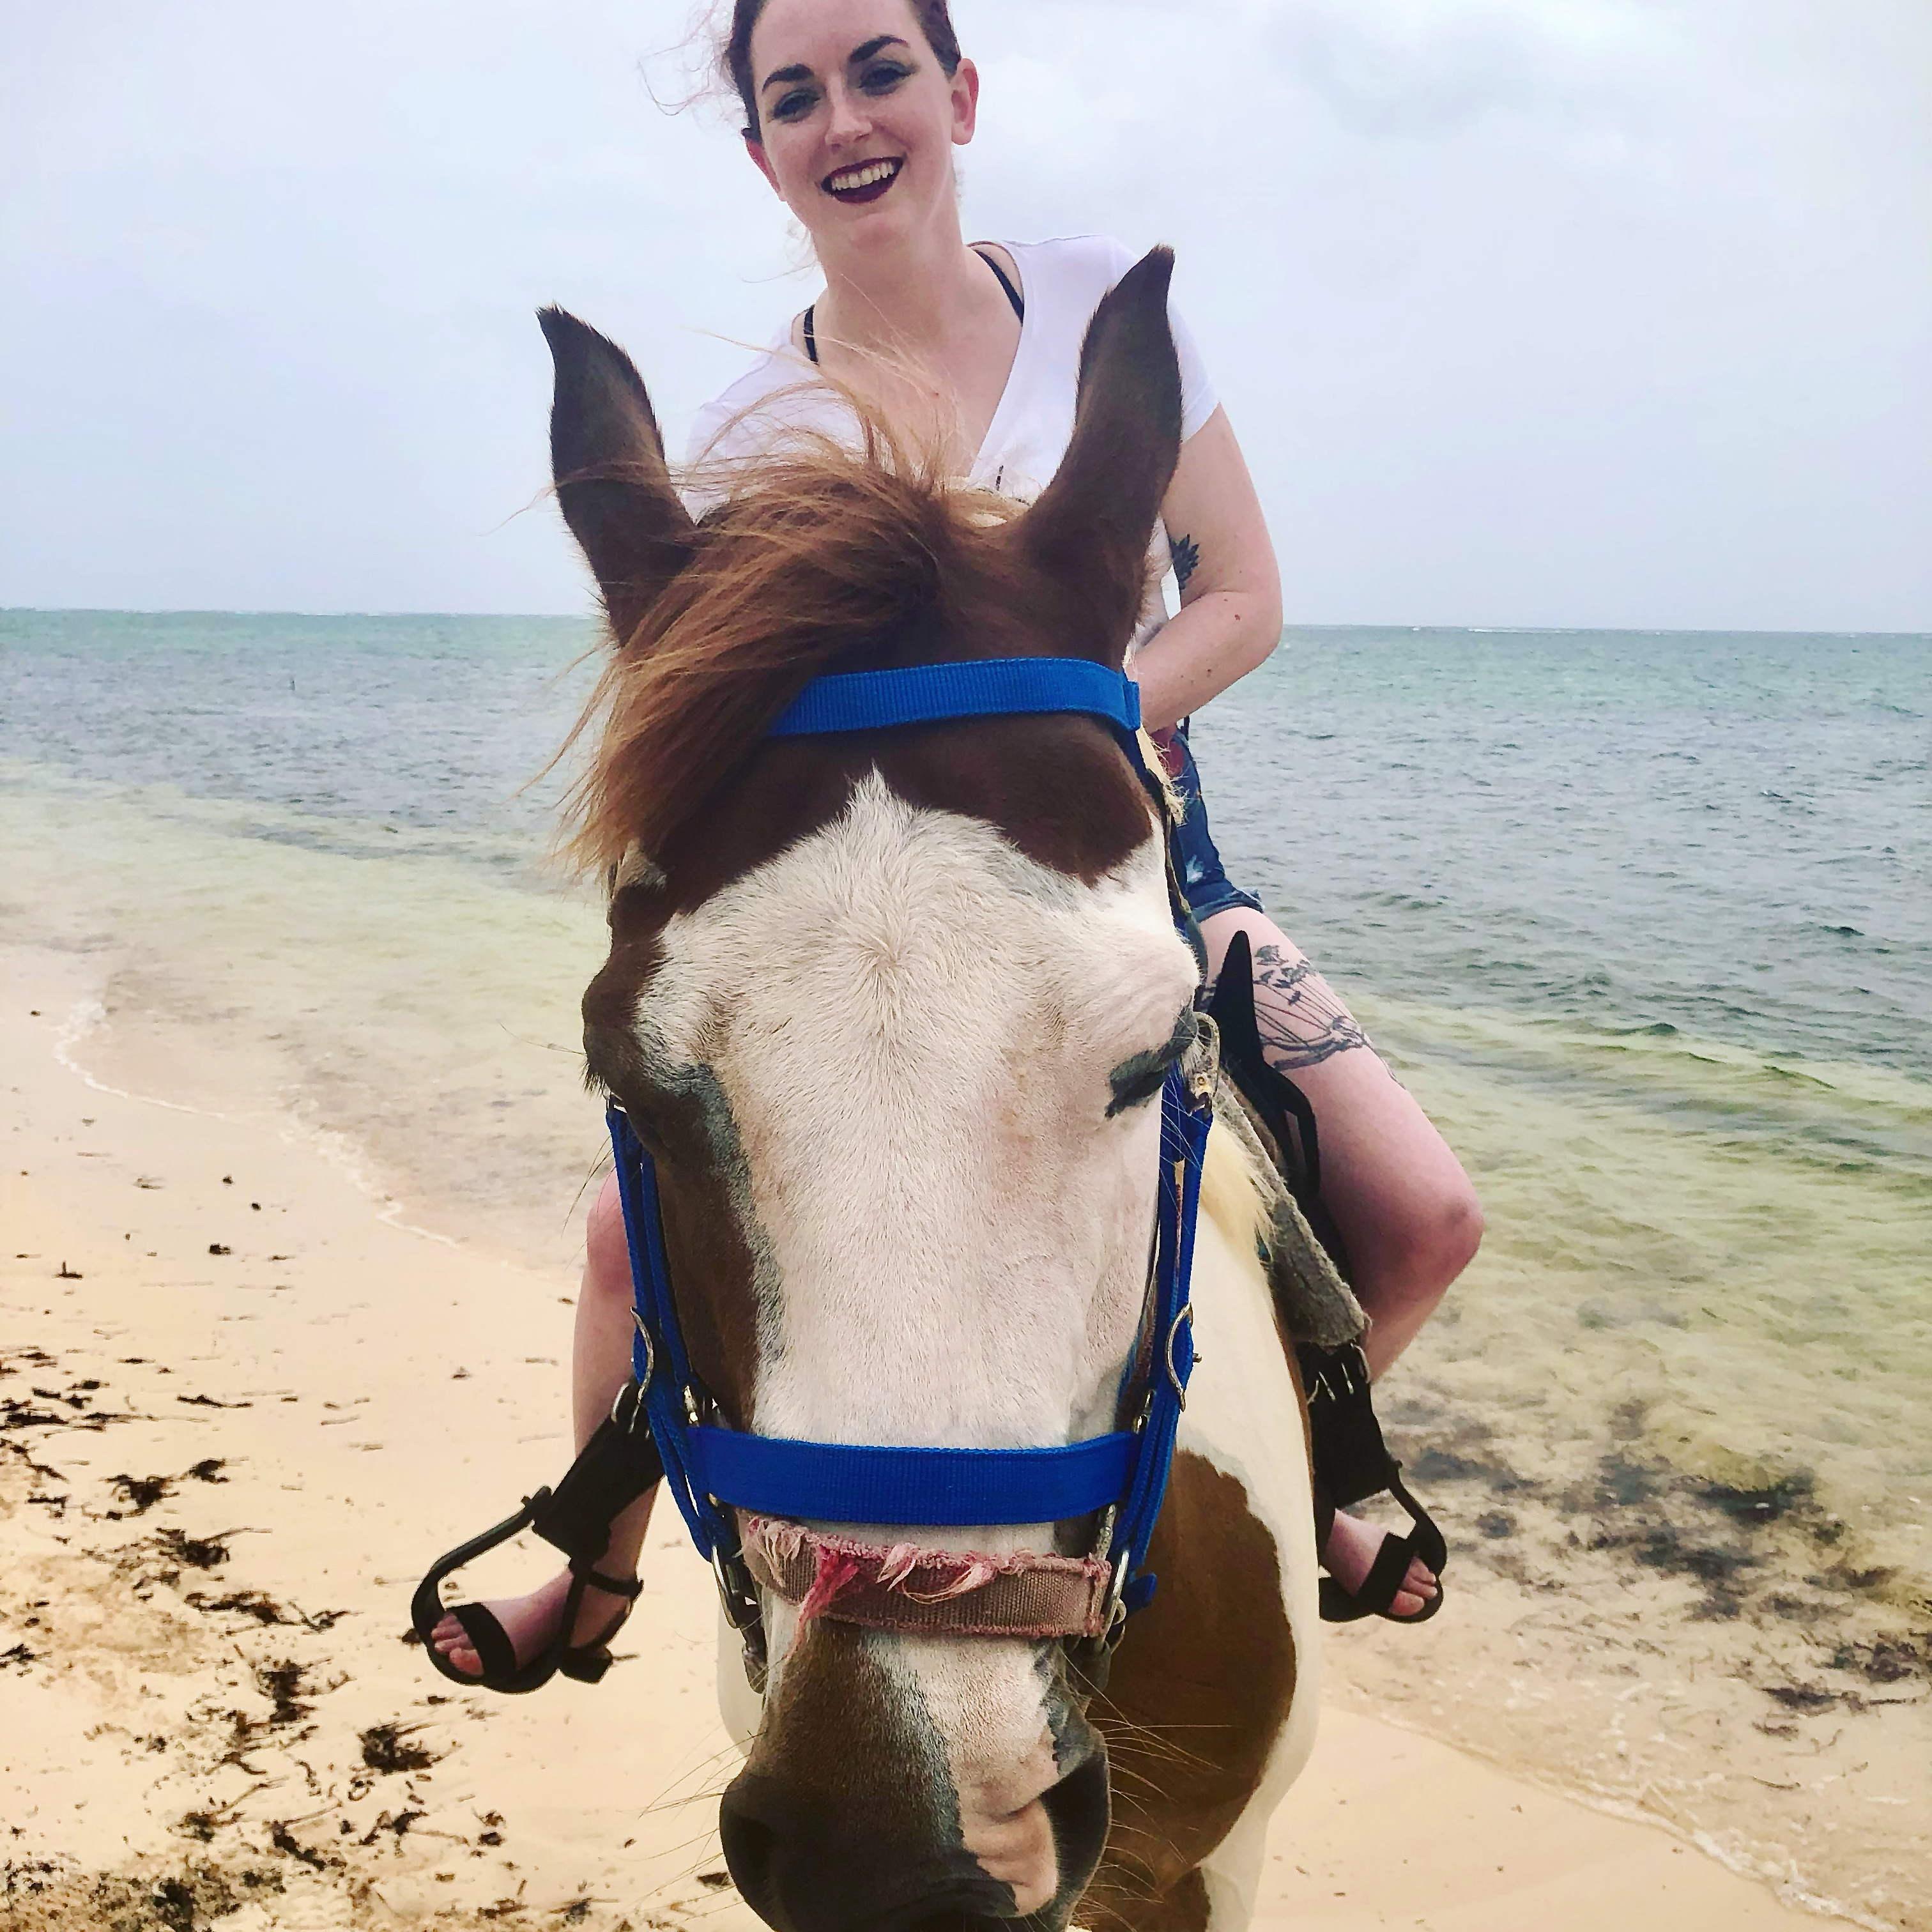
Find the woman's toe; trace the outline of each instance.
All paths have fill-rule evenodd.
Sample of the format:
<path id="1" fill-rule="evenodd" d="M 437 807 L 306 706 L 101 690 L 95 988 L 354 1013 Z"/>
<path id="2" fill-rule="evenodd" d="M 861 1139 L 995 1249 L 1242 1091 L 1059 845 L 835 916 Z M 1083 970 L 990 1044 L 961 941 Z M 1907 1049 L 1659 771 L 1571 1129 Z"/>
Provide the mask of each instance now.
<path id="1" fill-rule="evenodd" d="M 1390 1605 L 1390 1614 L 1398 1618 L 1409 1618 L 1420 1615 L 1439 1593 L 1439 1586 L 1432 1572 L 1419 1558 L 1412 1562 Z"/>
<path id="2" fill-rule="evenodd" d="M 453 1615 L 446 1615 L 431 1632 L 431 1641 L 435 1648 L 455 1670 L 466 1676 L 480 1676 L 482 1670 L 482 1661 L 466 1630 Z"/>

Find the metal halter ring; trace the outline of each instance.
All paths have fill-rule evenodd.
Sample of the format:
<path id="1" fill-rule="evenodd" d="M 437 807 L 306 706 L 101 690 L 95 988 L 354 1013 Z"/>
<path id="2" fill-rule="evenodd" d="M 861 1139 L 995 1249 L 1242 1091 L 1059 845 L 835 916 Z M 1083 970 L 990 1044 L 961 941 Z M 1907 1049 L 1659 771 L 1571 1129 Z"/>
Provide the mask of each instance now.
<path id="1" fill-rule="evenodd" d="M 1220 1070 L 1220 1048 L 1218 1026 L 1212 1017 L 1204 1011 L 1195 1013 L 1196 1037 L 1185 1064 L 1185 1077 L 1193 1108 L 1198 1112 L 1212 1106 Z"/>
<path id="2" fill-rule="evenodd" d="M 643 1384 L 634 1379 L 618 1390 L 610 1412 L 609 1420 L 628 1433 L 634 1434 L 645 1414 L 642 1400 Z M 627 1400 L 632 1403 L 628 1417 L 625 1412 Z M 648 1424 L 646 1420 L 644 1426 L 648 1430 Z"/>
<path id="3" fill-rule="evenodd" d="M 1166 1344 L 1166 1364 L 1168 1378 L 1180 1407 L 1184 1409 L 1186 1399 L 1185 1386 L 1179 1375 L 1175 1360 L 1175 1347 L 1180 1327 L 1184 1322 L 1191 1324 L 1193 1312 L 1191 1300 L 1177 1313 L 1171 1326 Z"/>
<path id="4" fill-rule="evenodd" d="M 640 1398 L 650 1387 L 654 1376 L 656 1353 L 652 1336 L 640 1314 L 634 1311 L 634 1322 L 644 1348 L 644 1361 L 643 1372 L 636 1380 Z"/>

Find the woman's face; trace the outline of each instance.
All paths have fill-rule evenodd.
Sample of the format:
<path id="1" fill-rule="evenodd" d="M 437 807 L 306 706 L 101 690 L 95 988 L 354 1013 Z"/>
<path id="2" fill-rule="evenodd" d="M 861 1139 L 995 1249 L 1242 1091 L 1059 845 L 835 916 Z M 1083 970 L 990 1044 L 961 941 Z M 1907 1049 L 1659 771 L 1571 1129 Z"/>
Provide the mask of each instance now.
<path id="1" fill-rule="evenodd" d="M 820 254 L 889 247 L 956 201 L 951 148 L 972 138 L 976 102 L 977 74 L 967 60 L 948 80 L 907 0 L 770 0 L 752 35 L 749 52 L 760 116 L 750 151 L 767 178 L 811 234 Z"/>

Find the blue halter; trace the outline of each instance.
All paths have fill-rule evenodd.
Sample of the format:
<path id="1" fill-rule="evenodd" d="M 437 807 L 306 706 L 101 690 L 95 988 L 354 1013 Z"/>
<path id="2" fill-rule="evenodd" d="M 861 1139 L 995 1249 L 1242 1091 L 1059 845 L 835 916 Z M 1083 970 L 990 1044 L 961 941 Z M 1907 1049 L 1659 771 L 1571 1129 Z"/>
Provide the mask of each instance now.
<path id="1" fill-rule="evenodd" d="M 1074 1444 L 1022 1449 L 898 1448 L 801 1441 L 747 1433 L 710 1424 L 691 1369 L 669 1277 L 654 1165 L 620 1106 L 608 1110 L 636 1296 L 635 1376 L 668 1485 L 700 1552 L 713 1563 L 731 1619 L 742 1628 L 758 1614 L 726 1504 L 773 1517 L 876 1526 L 1015 1525 L 1101 1516 L 1100 1556 L 1112 1564 L 1115 1626 L 1151 1597 L 1156 1579 L 1141 1570 L 1164 1496 L 1194 1354 L 1189 1291 L 1202 1160 L 1213 1115 L 1210 1064 L 1171 1068 L 1162 1087 L 1159 1204 L 1146 1310 L 1137 1346 L 1123 1372 L 1121 1412 L 1127 1426 Z M 1018 658 L 822 676 L 811 683 L 772 728 L 772 736 L 805 736 L 999 715 L 1080 713 L 1110 723 L 1144 783 L 1154 786 L 1140 752 L 1138 687 L 1123 674 L 1086 660 Z M 1176 922 L 1186 931 L 1187 911 L 1174 891 Z"/>

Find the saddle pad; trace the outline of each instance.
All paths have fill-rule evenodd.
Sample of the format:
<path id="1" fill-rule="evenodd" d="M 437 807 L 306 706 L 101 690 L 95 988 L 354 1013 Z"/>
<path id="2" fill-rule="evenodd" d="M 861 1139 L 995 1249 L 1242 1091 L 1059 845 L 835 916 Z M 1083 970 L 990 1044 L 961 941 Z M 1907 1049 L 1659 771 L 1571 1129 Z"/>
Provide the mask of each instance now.
<path id="1" fill-rule="evenodd" d="M 1358 1341 L 1367 1332 L 1368 1319 L 1355 1296 L 1310 1226 L 1281 1175 L 1271 1147 L 1258 1128 L 1239 1090 L 1224 1073 L 1218 1083 L 1215 1098 L 1216 1124 L 1242 1144 L 1267 1210 L 1264 1264 L 1289 1340 L 1334 1348 Z"/>

